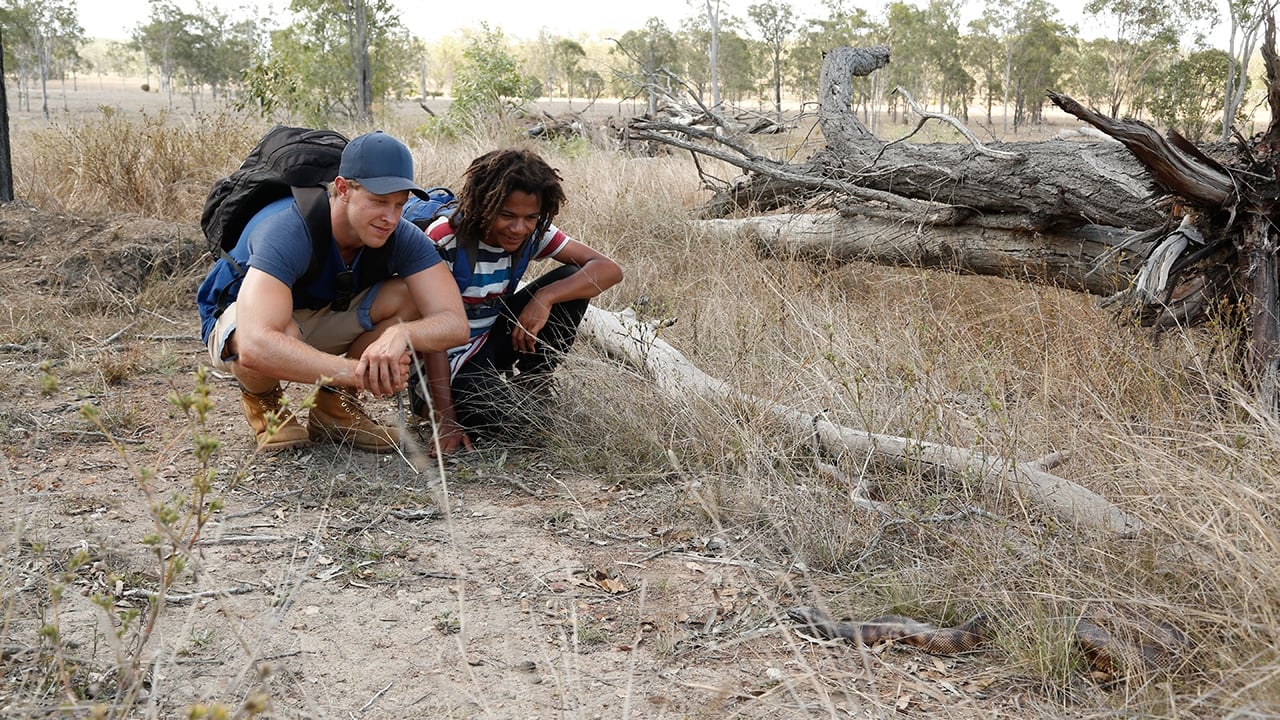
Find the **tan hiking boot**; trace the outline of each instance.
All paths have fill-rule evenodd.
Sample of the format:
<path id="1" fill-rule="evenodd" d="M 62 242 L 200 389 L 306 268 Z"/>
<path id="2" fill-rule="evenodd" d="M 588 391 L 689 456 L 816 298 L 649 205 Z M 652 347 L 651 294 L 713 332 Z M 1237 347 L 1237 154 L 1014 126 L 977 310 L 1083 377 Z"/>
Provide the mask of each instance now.
<path id="1" fill-rule="evenodd" d="M 315 405 L 310 412 L 308 431 L 311 440 L 351 444 L 358 449 L 377 453 L 394 451 L 401 440 L 398 429 L 380 425 L 367 414 L 360 404 L 354 389 L 346 387 L 322 387 L 316 394 Z"/>
<path id="2" fill-rule="evenodd" d="M 298 447 L 308 444 L 309 439 L 307 431 L 296 418 L 295 411 L 282 409 L 283 391 L 279 384 L 265 393 L 252 393 L 242 388 L 242 403 L 245 416 L 256 435 L 257 445 L 260 450 L 274 452 Z"/>

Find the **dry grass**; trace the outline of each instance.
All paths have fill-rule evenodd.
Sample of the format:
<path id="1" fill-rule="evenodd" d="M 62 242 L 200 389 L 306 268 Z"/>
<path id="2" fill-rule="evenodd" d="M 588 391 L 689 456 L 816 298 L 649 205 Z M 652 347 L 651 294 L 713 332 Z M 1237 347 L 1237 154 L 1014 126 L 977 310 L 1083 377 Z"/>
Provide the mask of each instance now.
<path id="1" fill-rule="evenodd" d="M 831 457 L 851 476 L 865 476 L 899 515 L 890 523 L 851 506 L 847 489 L 815 473 L 811 440 L 785 435 L 750 405 L 661 396 L 644 379 L 582 346 L 563 371 L 564 418 L 547 436 L 560 465 L 639 487 L 691 481 L 697 492 L 651 510 L 657 519 L 682 517 L 750 539 L 761 552 L 811 569 L 817 600 L 853 617 L 901 611 L 947 622 L 984 609 L 1000 618 L 1001 684 L 1033 691 L 1025 716 L 1262 717 L 1280 709 L 1280 426 L 1260 411 L 1223 361 L 1225 343 L 1212 328 L 1168 334 L 1158 340 L 1097 308 L 1092 298 L 1056 289 L 931 271 L 856 265 L 830 268 L 760 259 L 746 246 L 712 241 L 690 217 L 702 197 L 687 157 L 637 158 L 570 146 L 540 148 L 565 175 L 571 199 L 559 224 L 622 262 L 628 278 L 602 300 L 612 310 L 634 305 L 646 318 L 679 318 L 663 335 L 701 368 L 748 393 L 831 417 L 846 426 L 983 450 L 1023 461 L 1066 450 L 1073 455 L 1057 472 L 1115 501 L 1149 528 L 1134 538 L 1114 539 L 1062 526 L 1013 498 L 987 497 L 968 477 L 885 469 L 872 457 Z M 263 127 L 232 117 L 125 116 L 117 113 L 81 123 L 24 131 L 15 163 L 19 196 L 41 207 L 77 213 L 136 213 L 194 224 L 208 183 L 234 166 Z M 1189 670 L 1173 677 L 1140 675 L 1105 690 L 1081 682 L 1060 627 L 1085 614 L 1141 625 L 1165 619 L 1193 638 Z M 414 140 L 424 182 L 456 186 L 468 160 L 491 146 L 521 142 L 516 135 L 443 143 L 419 137 L 410 123 L 385 128 Z M 118 386 L 155 361 L 127 351 L 91 360 L 70 352 L 68 363 L 99 368 L 101 387 Z M 10 308 L 8 338 L 20 343 L 48 332 L 26 318 L 20 301 Z M 972 506 L 991 513 L 945 522 L 920 519 Z M 172 313 L 177 298 L 153 291 L 147 305 Z"/>

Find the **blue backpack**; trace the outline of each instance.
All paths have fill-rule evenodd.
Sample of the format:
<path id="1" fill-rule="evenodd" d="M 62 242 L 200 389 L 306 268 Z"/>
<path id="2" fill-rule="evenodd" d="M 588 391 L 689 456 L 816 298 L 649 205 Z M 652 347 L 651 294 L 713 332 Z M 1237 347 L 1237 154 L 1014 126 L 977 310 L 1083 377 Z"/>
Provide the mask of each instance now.
<path id="1" fill-rule="evenodd" d="M 425 200 L 412 195 L 403 208 L 402 216 L 425 231 L 439 217 L 451 217 L 457 208 L 457 198 L 448 188 L 434 187 L 428 190 L 429 199 Z M 472 239 L 463 244 L 457 245 L 454 250 L 442 252 L 446 260 L 452 263 L 452 273 L 460 292 L 465 291 L 470 284 L 474 268 L 479 258 L 479 239 Z M 512 267 L 509 287 L 513 292 L 531 259 L 531 250 L 535 243 L 526 241 L 517 253 Z"/>

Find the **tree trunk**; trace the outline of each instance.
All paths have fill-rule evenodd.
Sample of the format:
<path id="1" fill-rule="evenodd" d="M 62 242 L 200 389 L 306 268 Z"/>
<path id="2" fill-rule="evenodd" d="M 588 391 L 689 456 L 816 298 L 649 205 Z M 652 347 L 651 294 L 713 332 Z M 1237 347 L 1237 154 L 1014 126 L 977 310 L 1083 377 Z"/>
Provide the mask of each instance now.
<path id="1" fill-rule="evenodd" d="M 7 95 L 3 58 L 4 54 L 3 37 L 3 29 L 0 29 L 0 204 L 15 200 L 13 183 L 12 160 L 10 141 L 10 130 Z"/>
<path id="2" fill-rule="evenodd" d="M 1150 244 L 1142 242 L 1130 245 L 1132 232 L 1092 224 L 1067 233 L 971 224 L 954 226 L 908 225 L 893 217 L 876 217 L 865 214 L 828 213 L 824 214 L 759 216 L 706 222 L 709 229 L 747 239 L 762 256 L 809 259 L 818 262 L 859 260 L 888 265 L 943 268 L 972 274 L 1001 276 L 1017 280 L 1039 282 L 1110 297 L 1126 287 L 1140 264 L 1140 252 Z"/>
<path id="3" fill-rule="evenodd" d="M 1120 510 L 1117 506 L 1084 487 L 1046 471 L 1042 465 L 1011 460 L 968 449 L 864 431 L 814 419 L 813 413 L 739 393 L 724 382 L 705 374 L 670 344 L 657 337 L 655 327 L 637 321 L 632 313 L 609 313 L 590 306 L 581 326 L 584 335 L 608 353 L 647 373 L 665 394 L 677 398 L 699 397 L 710 400 L 735 400 L 779 422 L 799 436 L 815 436 L 822 447 L 835 455 L 848 452 L 873 455 L 884 461 L 909 469 L 923 463 L 951 473 L 978 478 L 992 500 L 1009 494 L 1033 504 L 1065 523 L 1127 536 L 1144 529 L 1143 521 Z"/>
<path id="4" fill-rule="evenodd" d="M 837 48 L 826 54 L 820 77 L 820 126 L 827 145 L 802 163 L 788 164 L 757 155 L 731 137 L 692 128 L 645 121 L 632 122 L 633 138 L 666 143 L 723 160 L 746 170 L 746 178 L 721 187 L 706 211 L 711 218 L 823 204 L 839 212 L 742 219 L 713 228 L 747 234 L 762 252 L 827 260 L 861 259 L 876 262 L 930 266 L 1044 282 L 1104 295 L 1118 294 L 1144 324 L 1160 326 L 1201 322 L 1216 308 L 1245 308 L 1254 375 L 1266 404 L 1280 406 L 1280 270 L 1277 266 L 1280 244 L 1271 228 L 1280 189 L 1280 61 L 1276 54 L 1274 17 L 1268 17 L 1263 51 L 1272 124 L 1259 138 L 1229 146 L 1199 148 L 1172 131 L 1164 136 L 1138 120 L 1119 121 L 1087 109 L 1065 95 L 1049 92 L 1049 100 L 1107 136 L 1108 142 L 1041 141 L 983 145 L 957 120 L 921 109 L 902 88 L 896 90 L 921 119 L 951 122 L 968 140 L 967 144 L 884 142 L 870 133 L 853 112 L 854 81 L 888 64 L 889 48 Z"/>

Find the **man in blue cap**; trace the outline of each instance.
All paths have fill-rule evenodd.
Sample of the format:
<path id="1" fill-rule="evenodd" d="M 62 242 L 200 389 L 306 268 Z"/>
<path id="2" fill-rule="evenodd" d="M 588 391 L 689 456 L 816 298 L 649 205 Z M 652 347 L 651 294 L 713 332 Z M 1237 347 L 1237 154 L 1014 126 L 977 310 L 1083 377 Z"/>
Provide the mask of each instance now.
<path id="1" fill-rule="evenodd" d="M 407 387 L 413 354 L 439 352 L 466 341 L 469 331 L 457 286 L 434 246 L 416 226 L 400 217 L 410 194 L 427 195 L 414 181 L 412 154 L 402 142 L 380 131 L 358 136 L 344 147 L 337 176 L 328 188 L 327 200 L 331 242 L 311 242 L 306 212 L 292 196 L 270 203 L 252 218 L 229 255 L 244 271 L 224 258 L 216 263 L 198 292 L 203 336 L 214 368 L 234 375 L 241 385 L 243 410 L 261 449 L 271 451 L 297 447 L 314 440 L 347 443 L 374 453 L 396 449 L 400 432 L 373 420 L 359 403 L 361 390 L 380 396 L 391 396 Z M 281 381 L 320 385 L 305 428 L 284 400 Z"/>

